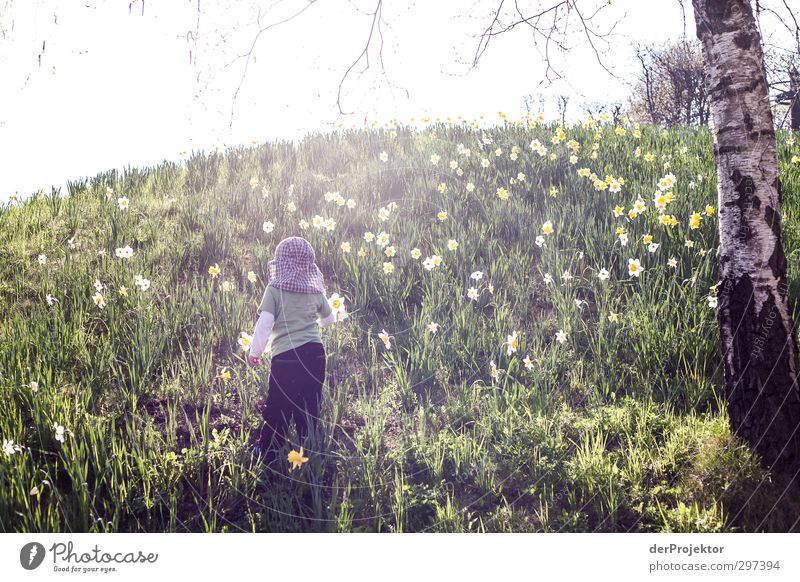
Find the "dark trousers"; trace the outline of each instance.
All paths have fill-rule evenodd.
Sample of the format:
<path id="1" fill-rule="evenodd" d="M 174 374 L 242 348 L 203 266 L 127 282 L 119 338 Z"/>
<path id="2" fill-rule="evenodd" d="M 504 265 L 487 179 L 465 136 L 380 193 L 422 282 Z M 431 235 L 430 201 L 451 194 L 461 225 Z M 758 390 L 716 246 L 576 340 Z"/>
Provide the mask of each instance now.
<path id="1" fill-rule="evenodd" d="M 272 357 L 267 398 L 263 411 L 264 425 L 262 429 L 260 441 L 261 446 L 275 451 L 283 447 L 291 418 L 294 418 L 301 447 L 308 432 L 314 430 L 315 422 L 319 415 L 322 386 L 325 378 L 326 362 L 326 355 L 323 344 L 316 342 L 308 342 L 293 350 L 289 350 Z"/>

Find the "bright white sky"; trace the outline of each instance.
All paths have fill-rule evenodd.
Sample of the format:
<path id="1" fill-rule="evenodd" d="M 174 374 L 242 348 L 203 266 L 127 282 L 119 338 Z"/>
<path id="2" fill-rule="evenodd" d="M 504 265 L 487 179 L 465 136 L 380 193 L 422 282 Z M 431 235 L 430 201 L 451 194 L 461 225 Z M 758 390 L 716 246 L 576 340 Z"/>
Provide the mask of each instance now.
<path id="1" fill-rule="evenodd" d="M 574 36 L 569 55 L 555 57 L 568 81 L 541 87 L 544 66 L 525 26 L 495 39 L 474 71 L 467 68 L 496 0 L 384 1 L 384 62 L 387 78 L 380 73 L 374 46 L 370 70 L 359 79 L 352 75 L 343 92 L 343 107 L 354 114 L 339 118 L 335 104 L 338 81 L 363 48 L 372 18 L 361 12 L 372 8 L 376 0 L 321 0 L 292 21 L 265 32 L 258 42 L 229 126 L 233 94 L 241 78 L 244 59 L 227 66 L 253 42 L 258 2 L 203 2 L 198 30 L 196 0 L 146 1 L 136 0 L 129 15 L 129 0 L 38 1 L 0 0 L 0 27 L 5 28 L 5 39 L 0 38 L 0 201 L 17 190 L 22 197 L 36 189 L 65 185 L 66 180 L 125 165 L 139 166 L 177 157 L 182 150 L 208 149 L 218 145 L 297 138 L 335 122 L 361 126 L 364 121 L 460 115 L 470 119 L 482 114 L 494 121 L 499 110 L 515 116 L 523 112 L 523 96 L 536 93 L 572 95 L 572 106 L 582 101 L 624 101 L 629 88 L 603 71 L 583 40 Z M 610 23 L 622 18 L 604 62 L 622 78 L 631 79 L 634 68 L 632 43 L 675 40 L 684 32 L 679 0 L 614 0 L 597 29 L 607 29 Z M 301 9 L 306 0 L 271 0 L 276 6 L 262 18 L 266 25 Z M 687 6 L 687 35 L 694 36 L 694 23 Z M 187 32 L 200 30 L 197 43 L 187 39 Z M 545 113 L 556 116 L 555 101 L 550 101 Z M 189 64 L 190 48 L 197 61 Z M 47 44 L 38 65 L 43 40 Z"/>

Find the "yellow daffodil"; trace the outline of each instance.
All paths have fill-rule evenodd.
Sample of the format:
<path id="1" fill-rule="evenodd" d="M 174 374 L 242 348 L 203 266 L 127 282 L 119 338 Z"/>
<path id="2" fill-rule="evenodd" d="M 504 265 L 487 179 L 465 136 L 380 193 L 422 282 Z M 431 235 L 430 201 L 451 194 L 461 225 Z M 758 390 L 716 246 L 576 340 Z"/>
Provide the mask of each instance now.
<path id="1" fill-rule="evenodd" d="M 291 464 L 290 470 L 300 469 L 304 463 L 308 462 L 309 458 L 304 456 L 304 450 L 301 445 L 299 452 L 295 450 L 290 451 L 287 456 L 287 461 Z"/>

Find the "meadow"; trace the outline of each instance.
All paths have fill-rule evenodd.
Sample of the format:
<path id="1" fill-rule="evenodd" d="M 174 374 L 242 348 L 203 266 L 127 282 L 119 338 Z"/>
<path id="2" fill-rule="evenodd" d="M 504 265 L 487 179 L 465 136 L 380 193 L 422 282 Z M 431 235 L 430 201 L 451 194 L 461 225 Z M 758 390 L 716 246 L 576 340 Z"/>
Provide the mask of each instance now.
<path id="1" fill-rule="evenodd" d="M 712 136 L 707 128 L 659 128 L 599 117 L 568 127 L 530 116 L 516 121 L 437 120 L 418 127 L 400 123 L 308 135 L 300 143 L 270 142 L 219 152 L 194 152 L 153 167 L 112 171 L 69 184 L 68 193 L 41 193 L 0 206 L 0 532 L 299 531 L 368 532 L 797 531 L 800 497 L 779 476 L 769 475 L 727 425 L 715 310 L 717 205 Z M 305 464 L 266 466 L 255 452 L 269 365 L 250 369 L 244 362 L 274 247 L 283 237 L 300 234 L 313 244 L 329 293 L 344 298 L 341 320 L 322 331 L 329 359 L 321 418 Z M 798 297 L 800 149 L 787 132 L 778 132 L 785 240 L 793 302 Z"/>

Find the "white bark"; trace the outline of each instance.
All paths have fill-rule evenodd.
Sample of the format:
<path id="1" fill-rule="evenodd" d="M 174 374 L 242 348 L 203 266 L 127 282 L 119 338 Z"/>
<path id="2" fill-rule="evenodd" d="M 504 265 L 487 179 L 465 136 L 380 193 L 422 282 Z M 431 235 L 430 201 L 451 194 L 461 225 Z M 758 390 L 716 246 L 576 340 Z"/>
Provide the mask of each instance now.
<path id="1" fill-rule="evenodd" d="M 725 370 L 727 405 L 733 431 L 746 440 L 772 467 L 800 466 L 800 398 L 797 381 L 797 342 L 788 302 L 788 289 L 780 220 L 780 198 L 775 137 L 760 39 L 748 0 L 693 0 L 698 37 L 702 43 L 715 136 L 715 155 L 717 166 L 720 243 L 720 280 L 718 317 Z"/>

